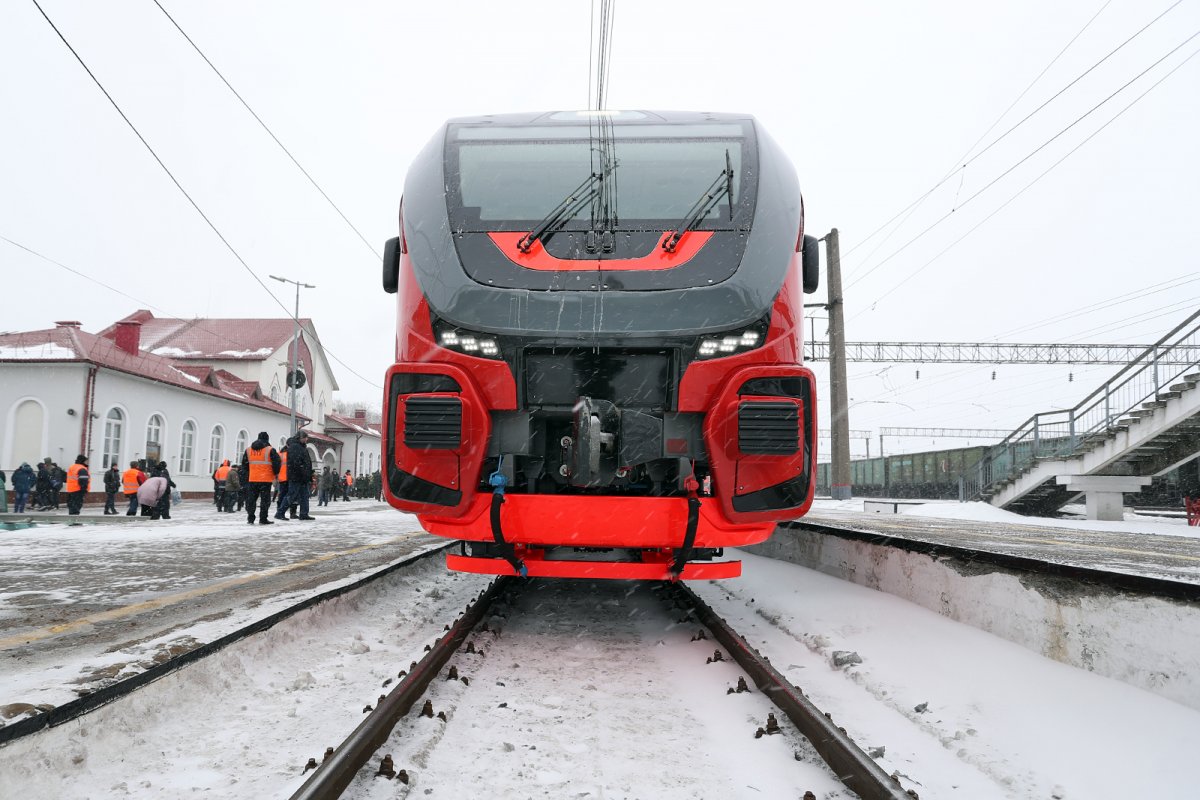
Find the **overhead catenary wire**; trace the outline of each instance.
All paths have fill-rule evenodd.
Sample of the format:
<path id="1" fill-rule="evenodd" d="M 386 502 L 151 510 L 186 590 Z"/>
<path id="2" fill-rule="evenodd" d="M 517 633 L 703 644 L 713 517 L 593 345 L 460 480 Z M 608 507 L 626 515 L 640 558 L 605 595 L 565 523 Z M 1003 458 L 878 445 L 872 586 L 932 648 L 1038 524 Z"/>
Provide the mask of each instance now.
<path id="1" fill-rule="evenodd" d="M 957 173 L 961 178 L 965 177 L 965 169 L 969 162 L 963 163 L 975 149 L 1058 61 L 1113 1 L 1107 0 L 1100 8 L 1035 77 L 962 155 L 955 159 L 953 167 L 931 188 L 893 216 L 863 239 L 850 247 L 842 256 L 845 257 L 870 240 L 902 216 L 899 224 L 866 255 L 861 263 L 849 271 L 847 278 L 851 278 L 891 237 L 934 192 Z M 1094 65 L 1093 69 L 1138 35 L 1140 31 Z M 1044 108 L 1050 101 L 1041 105 L 1037 110 Z M 1030 113 L 1022 123 L 1034 115 Z M 1064 89 L 1057 93 L 1055 98 L 1063 93 Z M 997 143 L 993 141 L 988 148 Z"/>
<path id="2" fill-rule="evenodd" d="M 1073 86 L 1078 83 L 1098 67 L 1103 64 L 1119 52 L 1131 42 L 1140 36 L 1155 23 L 1156 23 L 1177 6 L 1180 5 L 1183 0 L 1177 0 L 1164 11 L 1152 19 L 1132 35 L 1127 38 L 1116 47 L 1104 55 L 1103 58 L 1098 61 L 1077 76 L 1069 83 L 1061 89 L 1059 90 L 1052 96 L 1031 112 L 1027 114 L 1018 122 L 1013 126 L 1008 128 L 1008 130 L 1001 134 L 1001 136 L 992 141 L 987 147 L 976 153 L 978 154 L 972 156 L 965 162 L 951 170 L 939 181 L 927 191 L 902 209 L 886 222 L 885 222 L 869 234 L 865 239 L 861 240 L 855 245 L 846 251 L 846 255 L 854 250 L 853 249 L 863 245 L 867 241 L 869 241 L 889 225 L 896 221 L 899 217 L 904 216 L 906 212 L 913 210 L 927 198 L 933 193 L 943 186 L 950 178 L 966 169 L 971 164 L 976 161 L 990 150 L 994 146 L 999 143 L 1005 138 L 1006 138 L 1018 128 L 1026 122 L 1031 119 L 1045 108 L 1049 106 L 1050 103 L 1055 101 L 1069 90 Z M 853 269 L 847 277 L 854 278 L 854 281 L 846 287 L 848 288 L 866 275 L 854 277 L 870 257 L 869 253 L 868 259 L 864 259 L 863 264 L 860 264 Z M 883 261 L 881 263 L 871 267 L 868 273 L 873 272 L 883 265 Z M 971 145 L 971 150 L 967 150 L 968 154 L 980 143 L 976 142 L 976 144 Z M 929 231 L 927 229 L 919 234 L 914 241 Z M 942 219 L 938 219 L 938 221 L 934 223 L 935 225 L 941 222 L 946 217 L 942 217 Z M 1088 23 L 1084 27 L 1086 31 L 1087 25 L 1091 25 L 1091 20 L 1088 20 Z M 1063 54 L 1061 53 L 1055 56 L 1055 61 Z M 900 247 L 903 249 L 912 243 L 910 240 L 904 247 Z M 1072 41 L 1073 43 L 1079 36 L 1077 33 L 1075 37 Z M 956 207 L 962 207 L 965 203 L 963 204 L 956 204 Z M 893 257 L 889 254 L 887 259 L 883 259 L 886 261 Z M 877 245 L 876 248 L 871 250 L 872 255 L 878 247 Z M 1001 118 L 996 120 L 997 122 L 1004 118 L 1001 114 Z M 1028 90 L 1028 88 L 1022 94 L 1023 97 Z M 1066 48 L 1062 51 L 1066 53 Z M 1051 66 L 1055 62 L 1051 61 Z M 1045 70 L 1049 70 L 1049 65 Z M 1008 114 L 1007 109 L 1004 113 Z M 994 121 L 993 128 L 996 125 Z M 1037 83 L 1035 79 L 1033 83 Z M 1082 29 L 1079 33 L 1082 34 Z M 1184 42 L 1185 45 L 1188 42 Z M 1097 17 L 1099 13 L 1097 12 Z M 1103 9 L 1099 11 L 1103 11 Z M 984 136 L 986 136 L 985 132 Z"/>
<path id="3" fill-rule="evenodd" d="M 0 240 L 24 251 L 46 262 L 87 280 L 109 291 L 133 301 L 142 307 L 159 312 L 162 316 L 158 318 L 187 323 L 221 341 L 243 348 L 247 347 L 247 343 L 225 333 L 214 331 L 199 323 L 197 319 L 182 317 L 145 300 L 134 296 L 86 273 L 61 262 L 22 243 L 0 234 Z M 322 344 L 323 352 L 354 375 L 378 388 L 383 386 L 374 384 L 355 371 Z M 295 320 L 295 316 L 289 315 L 289 319 Z"/>
<path id="4" fill-rule="evenodd" d="M 382 256 L 305 168 L 262 119 L 222 73 L 158 0 L 152 0 L 172 24 L 251 115 L 311 184 L 378 260 Z"/>
<path id="5" fill-rule="evenodd" d="M 130 119 L 42 7 L 38 0 L 31 0 L 42 16 L 124 121 L 175 186 L 244 269 L 284 312 L 288 318 L 298 322 L 299 320 L 259 277 L 196 201 L 187 191 Z M 383 389 L 382 385 L 364 377 L 335 355 L 332 351 L 325 349 L 326 354 L 361 380 L 376 388 Z"/>
<path id="6" fill-rule="evenodd" d="M 866 305 L 864 309 L 850 319 L 856 319 L 874 308 L 877 303 L 889 296 L 990 220 L 1080 149 L 1196 56 L 1200 50 L 1196 50 L 1189 55 L 1099 127 L 988 215 L 920 267 L 908 273 L 904 278 Z M 1199 30 L 1171 51 L 1076 120 L 976 193 L 964 203 L 969 202 L 1056 139 L 1171 55 L 1200 35 Z M 946 215 L 920 234 L 918 239 L 950 215 Z"/>

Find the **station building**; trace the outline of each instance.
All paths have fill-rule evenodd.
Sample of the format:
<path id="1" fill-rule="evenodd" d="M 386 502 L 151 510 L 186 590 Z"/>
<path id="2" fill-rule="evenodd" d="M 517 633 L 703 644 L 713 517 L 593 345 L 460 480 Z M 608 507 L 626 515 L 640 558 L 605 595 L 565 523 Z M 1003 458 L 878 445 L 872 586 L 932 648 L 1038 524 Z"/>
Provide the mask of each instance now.
<path id="1" fill-rule="evenodd" d="M 79 453 L 87 454 L 96 479 L 113 462 L 123 469 L 134 459 L 166 461 L 178 488 L 187 494 L 207 494 L 212 488 L 211 474 L 224 459 L 236 462 L 259 431 L 267 431 L 277 447 L 287 438 L 290 417 L 287 375 L 291 369 L 294 326 L 292 319 L 159 319 L 143 309 L 94 334 L 84 332 L 78 322 L 58 322 L 54 328 L 0 335 L 0 469 L 10 473 L 24 461 L 34 465 L 48 456 L 65 469 Z M 302 318 L 297 361 L 306 381 L 296 393 L 297 422 L 310 432 L 309 451 L 315 465 L 358 474 L 380 468 L 379 430 L 367 423 L 365 411 L 358 420 L 330 414 L 337 384 L 312 321 Z"/>

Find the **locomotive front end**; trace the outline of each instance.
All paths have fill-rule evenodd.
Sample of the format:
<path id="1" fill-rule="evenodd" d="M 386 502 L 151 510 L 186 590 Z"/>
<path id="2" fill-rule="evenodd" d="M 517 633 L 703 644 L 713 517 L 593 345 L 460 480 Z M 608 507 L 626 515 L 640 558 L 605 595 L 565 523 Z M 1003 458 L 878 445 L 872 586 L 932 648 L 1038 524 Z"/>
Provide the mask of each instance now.
<path id="1" fill-rule="evenodd" d="M 813 500 L 816 455 L 815 382 L 801 362 L 801 291 L 816 289 L 816 241 L 803 235 L 802 201 L 791 164 L 751 117 L 720 114 L 562 112 L 451 120 L 417 159 L 406 181 L 399 236 L 387 243 L 383 286 L 398 295 L 397 361 L 388 372 L 384 402 L 385 495 L 394 507 L 417 514 L 427 531 L 464 542 L 450 568 L 485 573 L 570 577 L 697 579 L 736 577 L 741 563 L 721 560 L 723 548 L 765 540 L 778 521 L 803 515 Z"/>

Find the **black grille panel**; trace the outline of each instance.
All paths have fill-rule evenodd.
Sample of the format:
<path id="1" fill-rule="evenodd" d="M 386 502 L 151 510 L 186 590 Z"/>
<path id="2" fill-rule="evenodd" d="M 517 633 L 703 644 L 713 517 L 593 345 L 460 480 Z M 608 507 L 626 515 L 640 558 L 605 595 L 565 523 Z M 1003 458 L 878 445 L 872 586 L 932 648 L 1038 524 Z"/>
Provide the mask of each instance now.
<path id="1" fill-rule="evenodd" d="M 743 402 L 739 404 L 738 421 L 739 450 L 744 454 L 764 455 L 791 455 L 799 450 L 799 419 L 798 408 L 794 403 L 778 402 Z"/>
<path id="2" fill-rule="evenodd" d="M 405 404 L 405 418 L 404 445 L 411 449 L 432 449 L 453 450 L 459 447 L 461 440 L 462 418 L 462 402 L 456 398 L 424 397 L 409 397 Z"/>

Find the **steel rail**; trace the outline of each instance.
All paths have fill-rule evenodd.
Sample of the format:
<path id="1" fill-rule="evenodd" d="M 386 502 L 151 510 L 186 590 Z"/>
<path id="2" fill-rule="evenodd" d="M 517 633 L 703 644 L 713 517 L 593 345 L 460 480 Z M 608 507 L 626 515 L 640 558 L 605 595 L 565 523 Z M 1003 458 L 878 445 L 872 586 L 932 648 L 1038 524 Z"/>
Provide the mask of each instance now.
<path id="1" fill-rule="evenodd" d="M 796 725 L 847 788 L 855 792 L 864 800 L 913 800 L 917 795 L 904 789 L 891 777 L 843 731 L 781 674 L 688 587 L 678 582 L 674 589 L 694 611 L 700 622 L 707 627 L 764 694 Z"/>
<path id="2" fill-rule="evenodd" d="M 483 617 L 495 599 L 514 579 L 507 576 L 500 576 L 466 610 L 461 618 L 433 645 L 432 649 L 316 770 L 302 786 L 291 796 L 291 800 L 337 800 L 378 749 L 388 738 L 396 725 L 422 695 L 429 684 Z"/>

